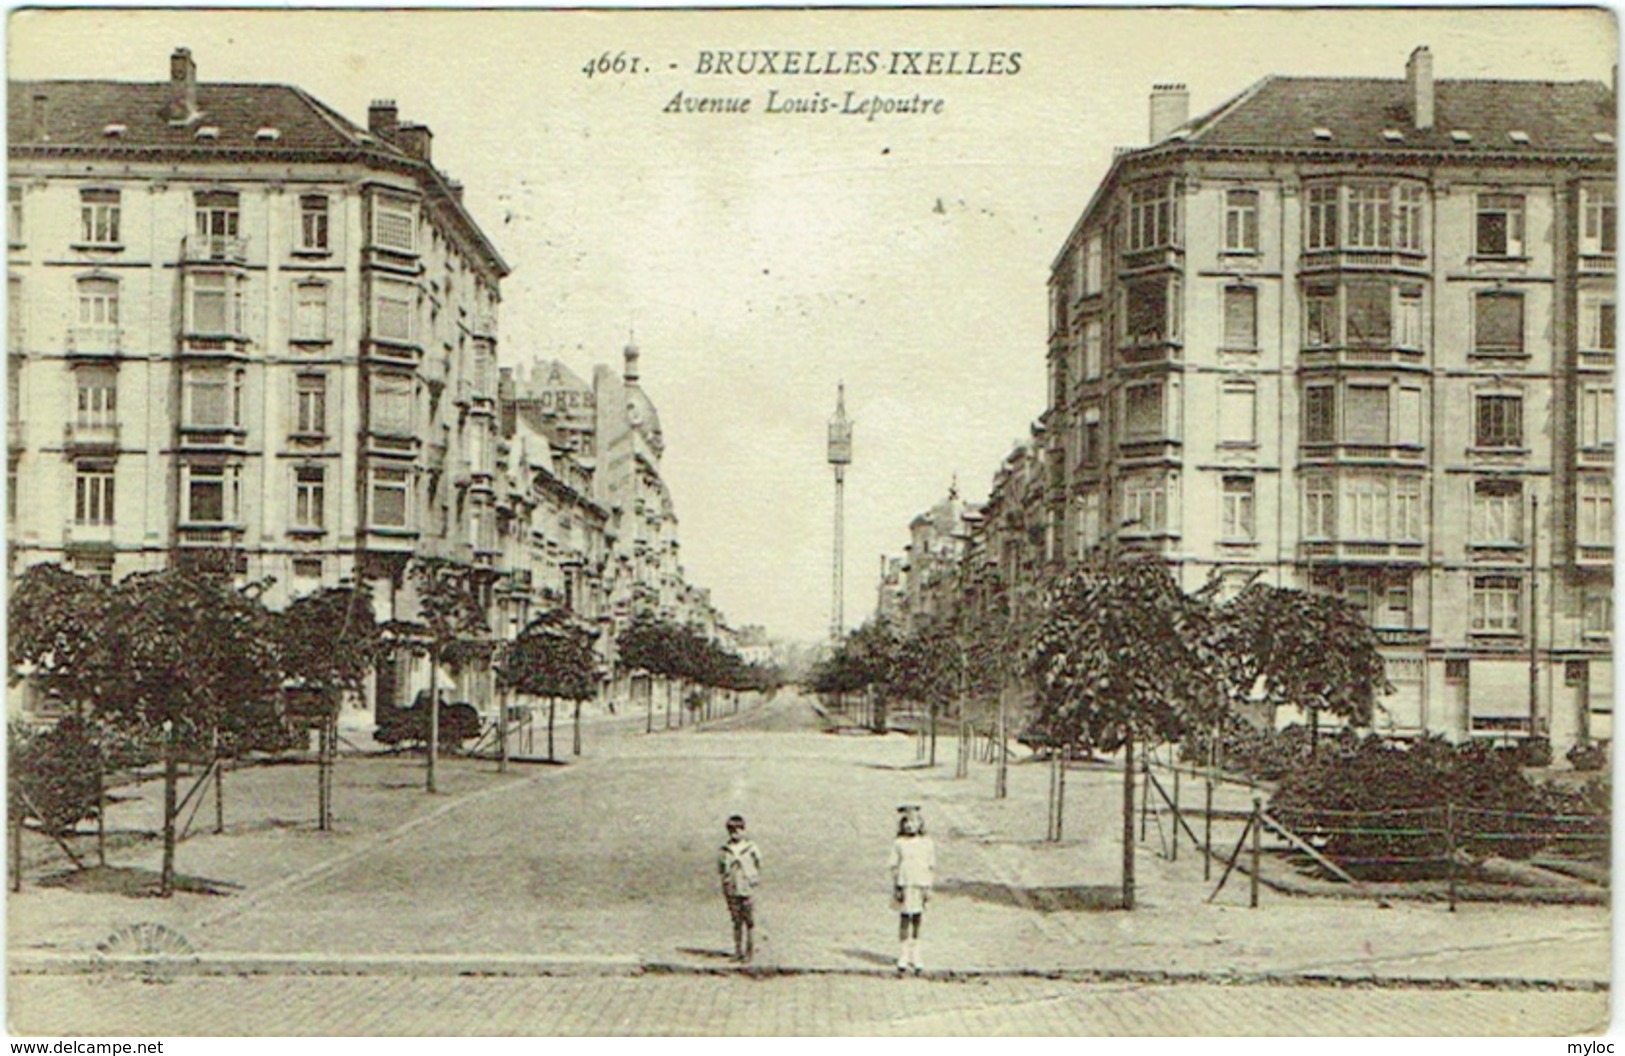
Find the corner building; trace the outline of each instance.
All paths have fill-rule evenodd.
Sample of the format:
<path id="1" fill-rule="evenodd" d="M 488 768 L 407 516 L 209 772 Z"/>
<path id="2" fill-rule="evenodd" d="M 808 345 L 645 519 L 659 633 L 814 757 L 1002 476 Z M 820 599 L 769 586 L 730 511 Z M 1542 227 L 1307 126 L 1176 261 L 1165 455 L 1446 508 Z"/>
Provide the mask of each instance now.
<path id="1" fill-rule="evenodd" d="M 9 559 L 13 569 L 45 561 L 110 579 L 174 564 L 249 580 L 275 576 L 269 604 L 352 578 L 373 583 L 383 617 L 412 617 L 402 574 L 413 557 L 442 556 L 485 571 L 488 585 L 503 574 L 498 536 L 496 318 L 505 264 L 462 204 L 461 188 L 432 165 L 430 129 L 399 121 L 394 103 L 374 103 L 363 129 L 291 85 L 200 83 L 191 54 L 178 49 L 166 83 L 49 81 L 10 83 L 8 201 Z M 405 673 L 380 674 L 380 696 L 406 699 Z"/>
<path id="2" fill-rule="evenodd" d="M 1443 733 L 1449 737 L 1547 735 L 1559 753 L 1579 739 L 1611 739 L 1615 282 L 1615 96 L 1604 84 L 1434 79 L 1432 54 L 1420 47 L 1397 79 L 1270 77 L 1192 121 L 1183 85 L 1158 85 L 1151 99 L 1151 146 L 1120 152 L 1052 265 L 1047 437 L 1058 486 L 1048 490 L 1057 565 L 1107 544 L 1163 557 L 1190 590 L 1217 571 L 1235 590 L 1249 579 L 1334 593 L 1361 610 L 1381 639 L 1395 693 L 1380 700 L 1375 727 L 1391 734 Z"/>

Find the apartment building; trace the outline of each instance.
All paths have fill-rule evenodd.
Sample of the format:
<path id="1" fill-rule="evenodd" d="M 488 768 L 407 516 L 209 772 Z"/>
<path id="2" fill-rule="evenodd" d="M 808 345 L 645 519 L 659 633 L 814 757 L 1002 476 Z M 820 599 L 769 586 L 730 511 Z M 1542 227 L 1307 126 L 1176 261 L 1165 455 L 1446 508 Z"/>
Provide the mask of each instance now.
<path id="1" fill-rule="evenodd" d="M 1396 79 L 1269 77 L 1194 120 L 1183 85 L 1160 85 L 1151 96 L 1151 145 L 1119 153 L 1052 263 L 1046 448 L 1052 463 L 1046 499 L 1056 561 L 1071 561 L 1108 541 L 1169 560 L 1188 590 L 1217 574 L 1237 589 L 1249 579 L 1332 592 L 1360 608 L 1381 638 L 1395 692 L 1380 703 L 1378 729 L 1464 736 L 1549 735 L 1559 750 L 1578 740 L 1611 738 L 1615 287 L 1615 100 L 1604 84 L 1435 79 L 1430 51 L 1420 47 Z"/>
<path id="2" fill-rule="evenodd" d="M 346 580 L 371 582 L 385 617 L 411 618 L 402 575 L 414 556 L 447 557 L 484 571 L 487 586 L 508 574 L 500 562 L 495 363 L 499 285 L 508 267 L 462 203 L 461 187 L 433 165 L 429 128 L 400 121 L 393 102 L 375 103 L 361 128 L 294 86 L 200 82 L 191 53 L 177 49 L 166 82 L 39 81 L 10 83 L 8 194 L 9 558 L 12 569 L 46 561 L 109 579 L 173 564 L 254 581 L 270 577 L 269 604 Z M 405 696 L 411 677 L 406 662 L 379 682 L 384 695 Z"/>

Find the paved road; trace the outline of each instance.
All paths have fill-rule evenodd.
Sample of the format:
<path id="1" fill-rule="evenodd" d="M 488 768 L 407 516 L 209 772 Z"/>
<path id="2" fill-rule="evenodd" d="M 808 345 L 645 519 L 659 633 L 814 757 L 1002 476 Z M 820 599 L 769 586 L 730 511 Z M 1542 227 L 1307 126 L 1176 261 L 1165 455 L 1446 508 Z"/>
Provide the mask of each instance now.
<path id="1" fill-rule="evenodd" d="M 1043 844 L 1043 767 L 1011 767 L 1011 798 L 992 802 L 986 766 L 955 782 L 951 766 L 920 770 L 906 738 L 824 735 L 808 702 L 788 694 L 766 707 L 691 729 L 645 736 L 636 724 L 606 723 L 581 760 L 565 767 L 520 767 L 501 777 L 485 762 L 447 765 L 442 797 L 418 793 L 421 769 L 410 760 L 354 761 L 341 767 L 339 834 L 280 824 L 196 838 L 181 848 L 182 871 L 214 880 L 231 896 L 182 895 L 167 903 L 32 886 L 8 905 L 13 973 L 26 958 L 82 957 L 116 926 L 152 919 L 174 926 L 206 958 L 282 961 L 317 952 L 351 976 L 300 977 L 297 965 L 246 979 L 180 977 L 160 988 L 60 973 L 12 974 L 8 1009 L 15 1030 L 187 1033 L 375 1032 L 1194 1033 L 1582 1033 L 1606 1018 L 1606 994 L 1571 986 L 1608 978 L 1608 914 L 1601 907 L 1393 906 L 1269 896 L 1263 909 L 1247 910 L 1241 891 L 1208 905 L 1199 863 L 1140 853 L 1140 904 L 1135 913 L 1101 912 L 1117 880 L 1117 779 L 1078 774 L 1066 844 Z M 993 974 L 1015 968 L 1129 971 L 1147 987 L 984 976 L 971 983 L 845 975 L 883 969 L 894 958 L 895 924 L 885 866 L 898 802 L 924 802 L 941 858 L 938 894 L 927 913 L 925 955 L 932 968 Z M 724 964 L 730 935 L 713 867 L 725 817 L 743 812 L 765 854 L 759 962 L 803 974 L 764 978 L 695 974 Z M 1567 981 L 1571 989 L 1490 991 L 1205 985 L 1214 975 L 1310 977 Z M 308 819 L 308 772 L 283 767 L 232 778 L 240 812 Z M 458 980 L 412 966 L 434 957 L 555 964 L 571 978 Z M 156 849 L 132 848 L 124 860 L 151 868 Z"/>
<path id="2" fill-rule="evenodd" d="M 945 981 L 834 976 L 775 977 L 646 975 L 633 977 L 519 978 L 307 977 L 181 978 L 165 983 L 64 976 L 13 977 L 11 1028 L 16 1033 L 56 1033 L 59 1020 L 50 1009 L 74 1008 L 77 1031 L 93 1034 L 362 1035 L 1141 1035 L 1596 1035 L 1607 1029 L 1606 993 L 1442 991 L 1265 986 L 1083 984 L 1036 979 Z"/>

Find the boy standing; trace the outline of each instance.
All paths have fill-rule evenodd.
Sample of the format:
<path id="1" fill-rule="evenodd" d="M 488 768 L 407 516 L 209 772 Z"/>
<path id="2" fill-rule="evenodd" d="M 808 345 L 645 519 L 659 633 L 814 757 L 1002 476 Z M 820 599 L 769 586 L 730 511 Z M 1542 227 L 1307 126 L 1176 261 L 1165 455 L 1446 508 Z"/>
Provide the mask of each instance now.
<path id="1" fill-rule="evenodd" d="M 753 956 L 753 915 L 752 892 L 760 878 L 760 853 L 755 844 L 745 836 L 745 821 L 741 815 L 732 815 L 726 822 L 728 840 L 721 847 L 718 860 L 722 889 L 726 899 L 733 928 L 735 951 L 734 959 L 741 963 L 749 963 Z"/>

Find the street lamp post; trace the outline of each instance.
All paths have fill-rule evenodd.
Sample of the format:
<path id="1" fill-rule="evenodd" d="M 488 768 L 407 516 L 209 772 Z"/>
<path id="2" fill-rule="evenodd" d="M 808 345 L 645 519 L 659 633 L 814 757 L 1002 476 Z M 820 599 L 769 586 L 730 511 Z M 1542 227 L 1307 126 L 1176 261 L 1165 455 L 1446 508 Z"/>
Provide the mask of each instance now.
<path id="1" fill-rule="evenodd" d="M 836 413 L 828 422 L 827 462 L 833 467 L 835 484 L 832 609 L 830 641 L 838 647 L 844 631 L 844 484 L 846 469 L 852 460 L 852 422 L 847 418 L 844 406 L 844 381 L 838 385 L 838 399 Z"/>

